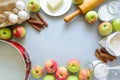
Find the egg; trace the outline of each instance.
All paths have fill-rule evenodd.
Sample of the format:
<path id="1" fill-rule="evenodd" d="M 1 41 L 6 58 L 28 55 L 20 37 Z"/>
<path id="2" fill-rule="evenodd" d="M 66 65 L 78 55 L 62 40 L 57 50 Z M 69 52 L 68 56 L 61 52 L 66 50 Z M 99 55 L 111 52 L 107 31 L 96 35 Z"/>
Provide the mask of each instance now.
<path id="1" fill-rule="evenodd" d="M 28 18 L 28 13 L 25 11 L 20 11 L 18 14 L 18 15 L 20 19 L 24 19 L 24 20 Z"/>
<path id="2" fill-rule="evenodd" d="M 25 3 L 22 1 L 17 1 L 16 4 L 16 8 L 20 10 L 24 10 L 25 8 Z"/>
<path id="3" fill-rule="evenodd" d="M 18 19 L 18 16 L 17 15 L 12 13 L 12 14 L 9 15 L 9 21 L 12 23 L 17 23 Z"/>

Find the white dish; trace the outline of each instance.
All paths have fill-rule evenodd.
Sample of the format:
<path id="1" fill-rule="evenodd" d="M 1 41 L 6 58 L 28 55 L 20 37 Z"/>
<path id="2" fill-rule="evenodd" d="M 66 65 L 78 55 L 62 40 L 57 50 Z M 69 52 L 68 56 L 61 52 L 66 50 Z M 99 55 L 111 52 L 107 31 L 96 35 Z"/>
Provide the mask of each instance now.
<path id="1" fill-rule="evenodd" d="M 102 21 L 110 21 L 115 18 L 115 15 L 110 14 L 107 7 L 109 5 L 106 4 L 104 5 L 102 5 L 98 10 L 99 19 Z"/>
<path id="2" fill-rule="evenodd" d="M 25 62 L 21 54 L 20 55 L 20 51 L 11 44 L 8 42 L 4 41 L 0 41 L 0 80 L 25 80 L 26 74 L 26 67 Z"/>
<path id="3" fill-rule="evenodd" d="M 64 14 L 70 9 L 72 4 L 72 0 L 64 0 L 64 1 L 61 7 L 54 11 L 52 11 L 48 8 L 47 4 L 47 0 L 40 0 L 40 4 L 43 11 L 47 14 L 51 16 L 60 16 Z"/>

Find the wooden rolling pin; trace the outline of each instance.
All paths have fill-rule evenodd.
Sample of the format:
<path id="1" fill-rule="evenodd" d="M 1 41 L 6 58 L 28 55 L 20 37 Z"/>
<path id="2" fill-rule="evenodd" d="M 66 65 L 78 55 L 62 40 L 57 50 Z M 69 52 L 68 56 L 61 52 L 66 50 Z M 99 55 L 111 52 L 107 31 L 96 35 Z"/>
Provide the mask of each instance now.
<path id="1" fill-rule="evenodd" d="M 105 1 L 107 0 L 88 0 L 83 3 L 84 4 L 79 5 L 77 10 L 73 13 L 68 16 L 64 17 L 64 21 L 67 22 L 71 21 L 73 18 L 79 14 L 84 14 L 89 11 L 96 7 Z"/>

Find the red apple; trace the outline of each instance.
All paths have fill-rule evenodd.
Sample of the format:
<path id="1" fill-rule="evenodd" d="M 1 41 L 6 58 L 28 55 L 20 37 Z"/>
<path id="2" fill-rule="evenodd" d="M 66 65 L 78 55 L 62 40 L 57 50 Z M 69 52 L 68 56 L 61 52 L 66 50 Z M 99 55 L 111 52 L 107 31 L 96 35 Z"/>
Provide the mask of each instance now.
<path id="1" fill-rule="evenodd" d="M 56 61 L 54 60 L 47 60 L 44 65 L 44 67 L 47 73 L 54 73 L 57 69 L 58 66 Z"/>
<path id="2" fill-rule="evenodd" d="M 66 68 L 62 66 L 60 67 L 58 67 L 56 72 L 55 73 L 56 79 L 59 80 L 67 80 L 68 76 L 68 72 Z"/>
<path id="3" fill-rule="evenodd" d="M 42 67 L 38 65 L 39 66 L 34 66 L 31 71 L 32 76 L 35 78 L 41 78 L 43 76 L 44 72 L 43 68 Z"/>
<path id="4" fill-rule="evenodd" d="M 22 38 L 25 37 L 26 33 L 26 31 L 24 27 L 22 26 L 16 26 L 13 30 L 13 35 L 18 38 Z"/>
<path id="5" fill-rule="evenodd" d="M 79 60 L 75 59 L 72 59 L 68 61 L 67 68 L 69 72 L 74 73 L 78 72 L 80 69 L 80 64 Z"/>
<path id="6" fill-rule="evenodd" d="M 91 80 L 91 77 L 92 75 L 89 69 L 85 68 L 84 68 L 80 70 L 78 76 L 79 80 Z"/>

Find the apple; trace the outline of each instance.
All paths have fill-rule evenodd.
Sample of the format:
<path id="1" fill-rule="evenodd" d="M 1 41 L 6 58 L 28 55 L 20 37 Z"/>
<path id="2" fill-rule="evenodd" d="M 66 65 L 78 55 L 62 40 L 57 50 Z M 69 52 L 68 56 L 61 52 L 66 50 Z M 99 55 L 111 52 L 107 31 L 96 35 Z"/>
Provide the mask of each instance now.
<path id="1" fill-rule="evenodd" d="M 39 0 L 29 0 L 28 4 L 27 5 L 28 10 L 30 10 L 32 12 L 38 12 L 40 9 L 40 4 Z"/>
<path id="2" fill-rule="evenodd" d="M 120 18 L 117 18 L 112 21 L 113 30 L 116 31 L 120 31 Z"/>
<path id="3" fill-rule="evenodd" d="M 58 66 L 56 61 L 54 60 L 47 60 L 44 65 L 44 67 L 47 73 L 54 73 L 57 69 Z"/>
<path id="4" fill-rule="evenodd" d="M 34 66 L 31 71 L 32 76 L 35 78 L 37 78 L 37 79 L 42 77 L 44 73 L 44 71 L 42 67 L 38 65 L 36 66 Z"/>
<path id="5" fill-rule="evenodd" d="M 24 27 L 22 26 L 15 26 L 13 30 L 13 35 L 18 38 L 22 38 L 25 37 L 26 33 L 26 31 Z"/>
<path id="6" fill-rule="evenodd" d="M 11 39 L 12 35 L 12 32 L 10 28 L 0 28 L 0 39 L 7 40 Z"/>
<path id="7" fill-rule="evenodd" d="M 74 4 L 78 5 L 84 2 L 84 0 L 72 0 Z"/>
<path id="8" fill-rule="evenodd" d="M 111 23 L 109 22 L 102 22 L 98 27 L 98 29 L 99 33 L 103 36 L 107 36 L 108 35 L 112 32 L 113 28 Z"/>
<path id="9" fill-rule="evenodd" d="M 67 79 L 68 80 L 78 80 L 78 77 L 74 75 L 70 75 Z"/>
<path id="10" fill-rule="evenodd" d="M 70 59 L 72 60 L 69 60 L 67 64 L 67 68 L 69 72 L 74 73 L 78 72 L 80 69 L 80 64 L 79 60 L 75 59 Z"/>
<path id="11" fill-rule="evenodd" d="M 78 76 L 79 80 L 91 80 L 92 75 L 90 70 L 86 68 L 84 68 L 80 70 L 78 74 Z M 103 72 L 103 74 L 104 74 L 104 73 Z"/>
<path id="12" fill-rule="evenodd" d="M 55 80 L 55 77 L 53 75 L 49 74 L 48 74 L 44 76 L 43 80 Z"/>
<path id="13" fill-rule="evenodd" d="M 59 68 L 58 66 L 56 73 L 55 71 L 55 75 L 57 79 L 58 80 L 67 80 L 68 76 L 68 72 L 66 68 L 62 66 L 60 66 Z"/>
<path id="14" fill-rule="evenodd" d="M 98 15 L 96 11 L 90 11 L 86 13 L 85 16 L 85 20 L 90 24 L 95 24 L 93 23 L 97 22 L 98 18 Z"/>

